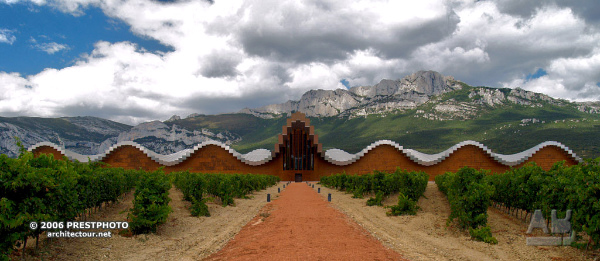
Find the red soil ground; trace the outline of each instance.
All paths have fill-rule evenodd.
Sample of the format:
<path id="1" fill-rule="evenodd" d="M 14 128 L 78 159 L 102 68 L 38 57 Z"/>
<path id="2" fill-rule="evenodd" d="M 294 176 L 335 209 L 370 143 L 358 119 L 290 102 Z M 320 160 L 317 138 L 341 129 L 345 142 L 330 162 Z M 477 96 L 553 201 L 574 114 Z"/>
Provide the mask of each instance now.
<path id="1" fill-rule="evenodd" d="M 370 260 L 404 260 L 401 255 L 385 247 L 370 234 L 351 219 L 334 208 L 305 183 L 292 183 L 274 200 L 263 208 L 258 216 L 244 226 L 242 230 L 219 252 L 209 256 L 207 260 Z"/>

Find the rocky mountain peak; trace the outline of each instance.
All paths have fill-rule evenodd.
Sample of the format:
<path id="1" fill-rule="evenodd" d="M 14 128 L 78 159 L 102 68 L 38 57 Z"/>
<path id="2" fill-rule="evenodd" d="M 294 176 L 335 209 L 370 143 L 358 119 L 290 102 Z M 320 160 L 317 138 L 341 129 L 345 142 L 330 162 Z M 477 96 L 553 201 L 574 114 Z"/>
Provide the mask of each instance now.
<path id="1" fill-rule="evenodd" d="M 202 115 L 203 114 L 193 113 L 189 115 L 185 118 L 187 119 L 188 118 L 192 118 L 197 117 Z"/>
<path id="2" fill-rule="evenodd" d="M 172 116 L 168 119 L 164 122 L 171 122 L 179 120 L 181 120 L 181 117 L 177 115 L 174 115 Z"/>
<path id="3" fill-rule="evenodd" d="M 419 71 L 417 72 L 405 77 L 400 81 L 403 86 L 414 86 L 414 91 L 428 95 L 438 95 L 446 92 L 451 91 L 456 89 L 454 77 L 450 76 L 446 76 L 446 77 L 439 73 L 434 71 Z"/>
<path id="4" fill-rule="evenodd" d="M 384 79 L 374 86 L 367 86 L 353 87 L 349 91 L 357 95 L 371 98 L 377 96 L 383 96 L 402 95 L 408 92 L 414 92 L 428 96 L 437 95 L 460 88 L 456 83 L 453 77 L 449 76 L 446 77 L 439 73 L 434 71 L 418 71 L 399 80 Z"/>
<path id="5" fill-rule="evenodd" d="M 447 77 L 435 71 L 418 71 L 399 80 L 384 79 L 374 86 L 365 86 L 353 87 L 348 90 L 343 89 L 329 90 L 311 90 L 303 94 L 300 100 L 270 105 L 254 109 L 244 109 L 239 112 L 266 118 L 271 118 L 275 115 L 287 115 L 294 111 L 300 111 L 311 117 L 347 116 L 351 118 L 357 116 L 399 110 L 411 109 L 428 101 L 431 96 L 441 94 L 462 88 L 453 77 Z"/>

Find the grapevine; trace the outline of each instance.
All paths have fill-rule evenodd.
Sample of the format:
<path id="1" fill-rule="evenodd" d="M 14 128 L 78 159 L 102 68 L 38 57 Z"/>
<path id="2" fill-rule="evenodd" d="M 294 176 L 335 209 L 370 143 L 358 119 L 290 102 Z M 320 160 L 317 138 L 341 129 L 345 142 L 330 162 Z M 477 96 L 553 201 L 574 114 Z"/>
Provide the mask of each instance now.
<path id="1" fill-rule="evenodd" d="M 394 193 L 399 193 L 398 205 L 394 206 L 390 206 L 391 210 L 390 215 L 415 214 L 418 207 L 416 203 L 425 191 L 428 180 L 428 175 L 423 172 L 409 172 L 398 168 L 394 173 L 387 173 L 379 171 L 375 171 L 371 174 L 359 175 L 350 175 L 343 173 L 322 177 L 320 183 L 327 187 L 345 191 L 349 193 L 353 193 L 353 198 L 362 198 L 365 193 L 373 193 L 377 196 L 366 201 L 369 207 L 375 205 L 381 206 L 384 198 Z"/>

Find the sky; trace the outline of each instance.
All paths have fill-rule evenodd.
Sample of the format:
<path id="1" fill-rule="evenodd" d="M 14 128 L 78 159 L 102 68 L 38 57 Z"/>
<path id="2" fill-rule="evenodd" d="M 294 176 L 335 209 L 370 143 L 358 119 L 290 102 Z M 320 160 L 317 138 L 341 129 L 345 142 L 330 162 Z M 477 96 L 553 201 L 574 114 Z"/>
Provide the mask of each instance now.
<path id="1" fill-rule="evenodd" d="M 193 113 L 210 114 L 236 112 L 245 107 L 252 108 L 299 99 L 304 92 L 313 89 L 333 89 L 374 85 L 383 79 L 400 79 L 419 70 L 434 70 L 474 86 L 521 88 L 572 101 L 600 101 L 600 1 L 566 0 L 542 1 L 496 0 L 481 1 L 465 0 L 392 1 L 366 0 L 345 1 L 285 0 L 177 0 L 173 1 L 139 0 L 0 0 L 0 117 L 25 116 L 52 117 L 77 116 L 96 116 L 132 125 L 151 120 L 165 120 L 174 115 L 186 116 Z"/>

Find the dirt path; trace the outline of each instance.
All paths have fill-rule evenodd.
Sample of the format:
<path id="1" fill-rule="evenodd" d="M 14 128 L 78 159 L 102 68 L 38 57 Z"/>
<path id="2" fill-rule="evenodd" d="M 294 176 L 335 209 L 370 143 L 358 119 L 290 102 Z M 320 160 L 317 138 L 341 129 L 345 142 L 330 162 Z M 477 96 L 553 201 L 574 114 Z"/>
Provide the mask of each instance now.
<path id="1" fill-rule="evenodd" d="M 489 208 L 488 212 L 489 216 L 488 221 L 494 236 L 500 241 L 496 246 L 471 240 L 467 232 L 462 232 L 452 227 L 446 227 L 446 221 L 450 213 L 449 203 L 444 195 L 438 190 L 436 185 L 430 182 L 423 197 L 417 203 L 421 207 L 416 216 L 406 216 L 392 217 L 386 216 L 386 209 L 381 207 L 372 207 L 366 206 L 367 197 L 363 199 L 353 199 L 350 194 L 322 187 L 320 196 L 327 197 L 327 193 L 332 193 L 332 202 L 334 206 L 356 221 L 387 246 L 397 251 L 407 258 L 413 260 L 586 260 L 595 258 L 586 255 L 583 251 L 570 247 L 543 247 L 527 246 L 525 232 L 528 225 L 510 216 L 504 214 L 494 208 Z M 390 205 L 397 203 L 397 195 L 392 195 L 383 204 Z M 320 185 L 314 185 L 316 190 Z"/>
<path id="2" fill-rule="evenodd" d="M 222 207 L 215 203 L 208 203 L 212 217 L 192 217 L 188 209 L 189 202 L 183 201 L 181 191 L 170 189 L 172 211 L 166 223 L 160 226 L 156 234 L 122 237 L 114 229 L 112 238 L 70 238 L 54 239 L 52 243 L 42 239 L 41 255 L 30 256 L 25 260 L 201 260 L 222 249 L 235 236 L 264 228 L 266 232 L 247 239 L 249 244 L 260 243 L 270 248 L 245 248 L 238 242 L 238 253 L 245 251 L 249 259 L 263 252 L 280 255 L 283 260 L 295 259 L 316 260 L 355 259 L 353 253 L 369 254 L 374 250 L 349 243 L 337 243 L 339 250 L 349 246 L 352 251 L 325 258 L 314 253 L 335 253 L 334 241 L 328 236 L 337 232 L 332 226 L 323 224 L 311 209 L 303 211 L 302 204 L 314 201 L 337 214 L 329 215 L 326 221 L 353 227 L 354 236 L 344 235 L 347 240 L 362 236 L 358 241 L 374 241 L 381 248 L 381 244 L 375 238 L 407 259 L 415 260 L 594 260 L 598 256 L 597 251 L 591 254 L 571 247 L 541 247 L 525 246 L 527 224 L 492 208 L 488 210 L 488 221 L 499 244 L 493 245 L 472 241 L 467 232 L 461 232 L 452 227 L 446 227 L 446 220 L 450 213 L 448 201 L 433 183 L 429 183 L 424 196 L 418 203 L 421 208 L 415 216 L 387 217 L 385 208 L 366 206 L 367 197 L 360 199 L 351 198 L 350 194 L 322 187 L 321 194 L 315 193 L 319 185 L 312 191 L 303 183 L 293 183 L 279 195 L 291 192 L 294 187 L 302 190 L 296 202 L 278 196 L 277 189 L 281 184 L 252 194 L 250 199 L 235 199 L 236 207 Z M 120 203 L 101 210 L 88 220 L 98 221 L 126 221 L 127 209 L 131 208 L 133 196 L 130 192 Z M 383 203 L 389 205 L 395 204 L 396 196 L 392 195 Z M 274 201 L 268 205 L 265 200 L 268 192 Z M 332 203 L 326 202 L 327 193 L 332 193 Z M 291 207 L 283 214 L 278 214 L 283 206 Z M 288 244 L 268 245 L 290 239 Z M 220 253 L 210 258 L 216 260 L 223 257 Z M 27 246 L 30 250 L 35 244 L 33 239 Z M 397 255 L 388 249 L 380 251 Z M 346 215 L 335 212 L 333 208 L 340 210 Z M 238 234 L 244 225 L 248 228 Z M 15 256 L 15 260 L 21 260 L 21 256 Z M 238 256 L 241 260 L 247 256 Z"/>
<path id="3" fill-rule="evenodd" d="M 230 241 L 224 249 L 208 258 L 208 260 L 336 260 L 403 260 L 399 254 L 385 247 L 368 233 L 345 215 L 331 207 L 330 203 L 323 199 L 304 183 L 293 183 L 280 194 L 280 198 L 265 206 L 259 215 L 246 225 L 234 239 Z"/>

